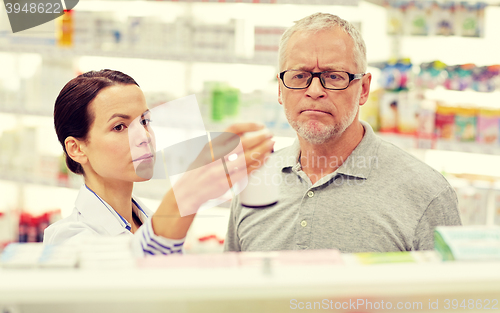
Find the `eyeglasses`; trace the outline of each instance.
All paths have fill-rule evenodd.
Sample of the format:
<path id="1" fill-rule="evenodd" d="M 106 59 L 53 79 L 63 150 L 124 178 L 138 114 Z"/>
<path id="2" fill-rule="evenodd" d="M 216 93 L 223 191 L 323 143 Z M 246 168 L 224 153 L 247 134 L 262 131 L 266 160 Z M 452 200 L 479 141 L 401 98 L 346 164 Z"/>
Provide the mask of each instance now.
<path id="1" fill-rule="evenodd" d="M 362 78 L 366 73 L 354 74 L 342 71 L 332 71 L 314 72 L 299 70 L 287 70 L 280 73 L 280 78 L 283 82 L 284 86 L 290 89 L 305 89 L 309 87 L 314 77 L 318 77 L 323 87 L 323 88 L 331 90 L 343 90 L 349 87 L 351 81 Z"/>

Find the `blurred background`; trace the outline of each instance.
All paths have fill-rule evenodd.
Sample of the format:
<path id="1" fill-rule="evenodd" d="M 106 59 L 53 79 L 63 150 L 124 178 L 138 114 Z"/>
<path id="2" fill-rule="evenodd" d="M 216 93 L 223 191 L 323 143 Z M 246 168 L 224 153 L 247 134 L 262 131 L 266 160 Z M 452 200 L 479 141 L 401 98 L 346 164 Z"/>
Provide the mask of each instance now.
<path id="1" fill-rule="evenodd" d="M 40 241 L 47 225 L 71 213 L 82 178 L 68 172 L 53 126 L 52 112 L 55 99 L 65 83 L 80 73 L 107 68 L 119 70 L 134 77 L 144 91 L 149 107 L 192 94 L 196 95 L 207 130 L 221 130 L 231 123 L 241 121 L 262 121 L 276 136 L 276 147 L 280 148 L 293 143 L 295 134 L 288 124 L 277 98 L 277 53 L 280 36 L 294 21 L 318 11 L 335 14 L 355 24 L 360 30 L 367 45 L 368 71 L 373 74 L 370 99 L 361 109 L 361 119 L 368 121 L 381 136 L 415 155 L 445 175 L 457 192 L 463 223 L 467 225 L 500 225 L 500 0 L 481 2 L 436 1 L 250 0 L 230 1 L 103 1 L 81 0 L 76 7 L 58 19 L 28 30 L 13 34 L 4 5 L 0 9 L 0 200 L 0 245 L 18 241 Z M 228 203 L 198 214 L 186 242 L 186 253 L 221 252 L 229 212 Z M 154 210 L 169 187 L 169 181 L 155 180 L 137 184 L 133 193 Z"/>

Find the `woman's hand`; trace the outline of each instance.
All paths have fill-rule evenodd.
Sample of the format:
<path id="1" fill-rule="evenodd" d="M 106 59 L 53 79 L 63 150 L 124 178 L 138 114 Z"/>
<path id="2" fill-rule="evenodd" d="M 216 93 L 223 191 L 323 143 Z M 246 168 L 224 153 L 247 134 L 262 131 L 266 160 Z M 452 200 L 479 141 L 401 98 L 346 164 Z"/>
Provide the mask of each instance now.
<path id="1" fill-rule="evenodd" d="M 172 187 L 182 217 L 196 213 L 200 206 L 210 200 L 219 198 L 229 190 L 234 183 L 246 178 L 248 174 L 263 165 L 265 159 L 272 151 L 274 143 L 271 139 L 272 135 L 268 133 L 250 137 L 243 136 L 244 134 L 262 129 L 261 125 L 253 123 L 246 123 L 242 124 L 232 124 L 224 133 L 211 133 L 212 139 L 204 148 L 189 168 Z"/>
<path id="2" fill-rule="evenodd" d="M 271 134 L 266 133 L 255 136 L 243 136 L 247 133 L 263 129 L 262 125 L 254 123 L 231 124 L 224 133 L 210 142 L 202 151 L 195 161 L 196 165 L 182 175 L 172 188 L 165 196 L 153 218 L 153 227 L 156 233 L 171 239 L 179 239 L 185 237 L 194 216 L 202 204 L 212 199 L 216 199 L 226 193 L 232 185 L 263 165 L 266 157 L 270 155 L 273 150 L 274 142 Z M 168 223 L 163 225 L 162 221 Z M 169 220 L 164 217 L 171 217 Z"/>
<path id="3" fill-rule="evenodd" d="M 241 123 L 237 124 L 233 124 L 224 131 L 233 133 L 240 136 L 244 151 L 247 170 L 247 174 L 249 174 L 262 166 L 266 158 L 273 152 L 274 142 L 271 140 L 272 136 L 270 133 L 263 133 L 256 136 L 244 136 L 249 133 L 261 130 L 265 127 L 261 124 L 251 123 Z"/>

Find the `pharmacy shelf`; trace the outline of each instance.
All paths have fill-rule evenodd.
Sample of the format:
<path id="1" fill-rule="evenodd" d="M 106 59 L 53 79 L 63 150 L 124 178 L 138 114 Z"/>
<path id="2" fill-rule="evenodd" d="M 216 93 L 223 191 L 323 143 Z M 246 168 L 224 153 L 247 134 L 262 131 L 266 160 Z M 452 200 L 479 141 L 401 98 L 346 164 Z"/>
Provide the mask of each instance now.
<path id="1" fill-rule="evenodd" d="M 6 181 L 21 184 L 29 184 L 48 187 L 68 188 L 77 190 L 83 185 L 83 179 L 76 177 L 71 177 L 67 180 L 60 180 L 53 178 L 45 178 L 28 174 L 12 173 L 5 170 L 0 170 L 0 181 Z M 171 188 L 170 183 L 165 180 L 160 181 L 156 180 L 152 180 L 147 182 L 135 184 L 133 194 L 138 197 L 153 200 L 161 200 L 167 191 Z M 229 193 L 223 196 L 224 203 L 216 205 L 219 207 L 228 207 L 231 199 L 231 194 Z M 208 207 L 214 207 L 213 202 L 209 201 L 206 205 Z"/>
<path id="2" fill-rule="evenodd" d="M 499 310 L 500 279 L 499 262 L 402 263 L 370 265 L 316 265 L 314 261 L 298 266 L 282 266 L 267 262 L 256 262 L 254 266 L 236 267 L 230 264 L 231 254 L 207 257 L 199 256 L 198 266 L 178 266 L 171 268 L 143 268 L 121 269 L 116 267 L 98 270 L 0 269 L 0 309 L 12 307 L 12 312 L 111 312 L 165 312 L 166 308 L 170 312 L 274 312 L 289 312 L 300 308 L 306 309 L 307 303 L 312 307 L 316 301 L 320 306 L 317 310 L 334 310 L 340 312 L 417 312 L 421 311 L 444 312 L 481 312 L 487 302 L 487 309 Z M 263 260 L 267 253 L 262 253 Z"/>
<path id="3" fill-rule="evenodd" d="M 478 2 L 485 3 L 490 6 L 500 6 L 500 1 L 498 0 L 469 0 L 468 3 L 476 3 Z M 394 0 L 363 0 L 365 1 L 374 4 L 384 7 L 387 5 L 387 2 L 391 3 L 396 2 L 398 1 Z M 447 2 L 444 0 L 438 0 L 438 2 Z"/>
<path id="4" fill-rule="evenodd" d="M 55 187 L 59 187 L 77 189 L 81 186 L 81 182 L 79 182 L 68 180 L 60 180 L 53 178 L 45 178 L 26 173 L 27 174 L 8 172 L 10 171 L 4 169 L 4 170 L 0 171 L 0 180 L 23 184 L 31 184 L 44 186 Z"/>
<path id="5" fill-rule="evenodd" d="M 61 180 L 54 178 L 46 178 L 31 174 L 27 173 L 14 173 L 4 169 L 5 170 L 0 171 L 0 180 L 7 181 L 15 183 L 24 184 L 30 184 L 49 187 L 57 187 L 75 189 L 79 189 L 84 181 L 80 178 L 71 176 L 68 180 Z M 134 194 L 139 197 L 151 199 L 161 199 L 161 198 L 165 192 L 165 188 L 160 189 L 150 184 L 148 188 L 141 188 L 137 190 L 134 189 Z"/>
<path id="6" fill-rule="evenodd" d="M 434 149 L 438 150 L 442 150 L 463 152 L 474 153 L 487 154 L 500 155 L 500 146 L 492 144 L 484 144 L 472 142 L 461 142 L 445 140 L 438 140 Z"/>
<path id="7" fill-rule="evenodd" d="M 44 117 L 53 117 L 53 112 L 49 111 L 39 110 L 28 109 L 16 107 L 8 107 L 0 106 L 0 113 L 8 114 L 21 115 L 37 116 Z"/>
<path id="8" fill-rule="evenodd" d="M 147 0 L 150 1 L 155 1 L 187 3 L 236 3 L 259 4 L 282 4 L 305 5 L 336 5 L 353 6 L 357 6 L 360 0 Z M 123 1 L 121 0 L 115 0 L 118 1 Z"/>
<path id="9" fill-rule="evenodd" d="M 82 49 L 64 48 L 53 45 L 18 45 L 12 44 L 7 46 L 0 46 L 0 52 L 17 53 L 37 53 L 50 58 L 61 59 L 85 56 L 94 56 L 118 58 L 133 58 L 159 60 L 186 62 L 226 63 L 276 66 L 277 64 L 277 56 L 273 54 L 268 56 L 257 56 L 253 58 L 247 58 L 228 55 L 221 53 L 220 54 L 188 53 L 190 52 L 174 54 L 157 52 L 151 52 L 147 53 L 128 51 L 123 48 L 107 51 L 92 49 Z"/>
<path id="10" fill-rule="evenodd" d="M 55 178 L 45 178 L 30 174 L 24 173 L 12 173 L 3 169 L 0 173 L 0 180 L 7 181 L 15 183 L 24 184 L 30 184 L 49 187 L 55 187 L 75 189 L 79 189 L 83 183 L 82 179 L 75 178 L 66 180 L 59 180 Z M 150 184 L 148 188 L 140 188 L 134 189 L 134 195 L 135 195 L 141 198 L 155 199 L 159 199 L 163 196 L 167 189 L 154 185 Z"/>
<path id="11" fill-rule="evenodd" d="M 438 150 L 462 152 L 481 154 L 500 155 L 500 144 L 486 144 L 474 142 L 462 142 L 453 140 L 435 139 L 430 140 L 428 139 L 423 139 L 410 135 L 404 135 L 393 133 L 379 133 L 378 134 L 381 138 L 394 144 L 404 149 L 411 149 Z"/>

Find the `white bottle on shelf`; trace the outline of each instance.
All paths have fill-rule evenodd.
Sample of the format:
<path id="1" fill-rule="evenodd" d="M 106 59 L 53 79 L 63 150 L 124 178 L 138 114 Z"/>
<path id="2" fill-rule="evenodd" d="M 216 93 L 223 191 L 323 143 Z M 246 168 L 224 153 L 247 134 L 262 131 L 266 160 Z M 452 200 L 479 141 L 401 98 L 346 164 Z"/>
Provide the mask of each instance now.
<path id="1" fill-rule="evenodd" d="M 80 52 L 87 51 L 92 51 L 94 46 L 93 42 L 96 30 L 95 27 L 95 13 L 87 11 L 75 10 L 73 13 L 74 25 L 73 42 L 73 46 L 75 50 Z"/>
<path id="2" fill-rule="evenodd" d="M 13 214 L 11 210 L 10 211 L 9 209 L 4 212 L 0 212 L 0 251 L 2 250 L 1 248 L 7 244 L 14 241 L 15 237 L 15 222 L 13 218 L 12 219 Z"/>

